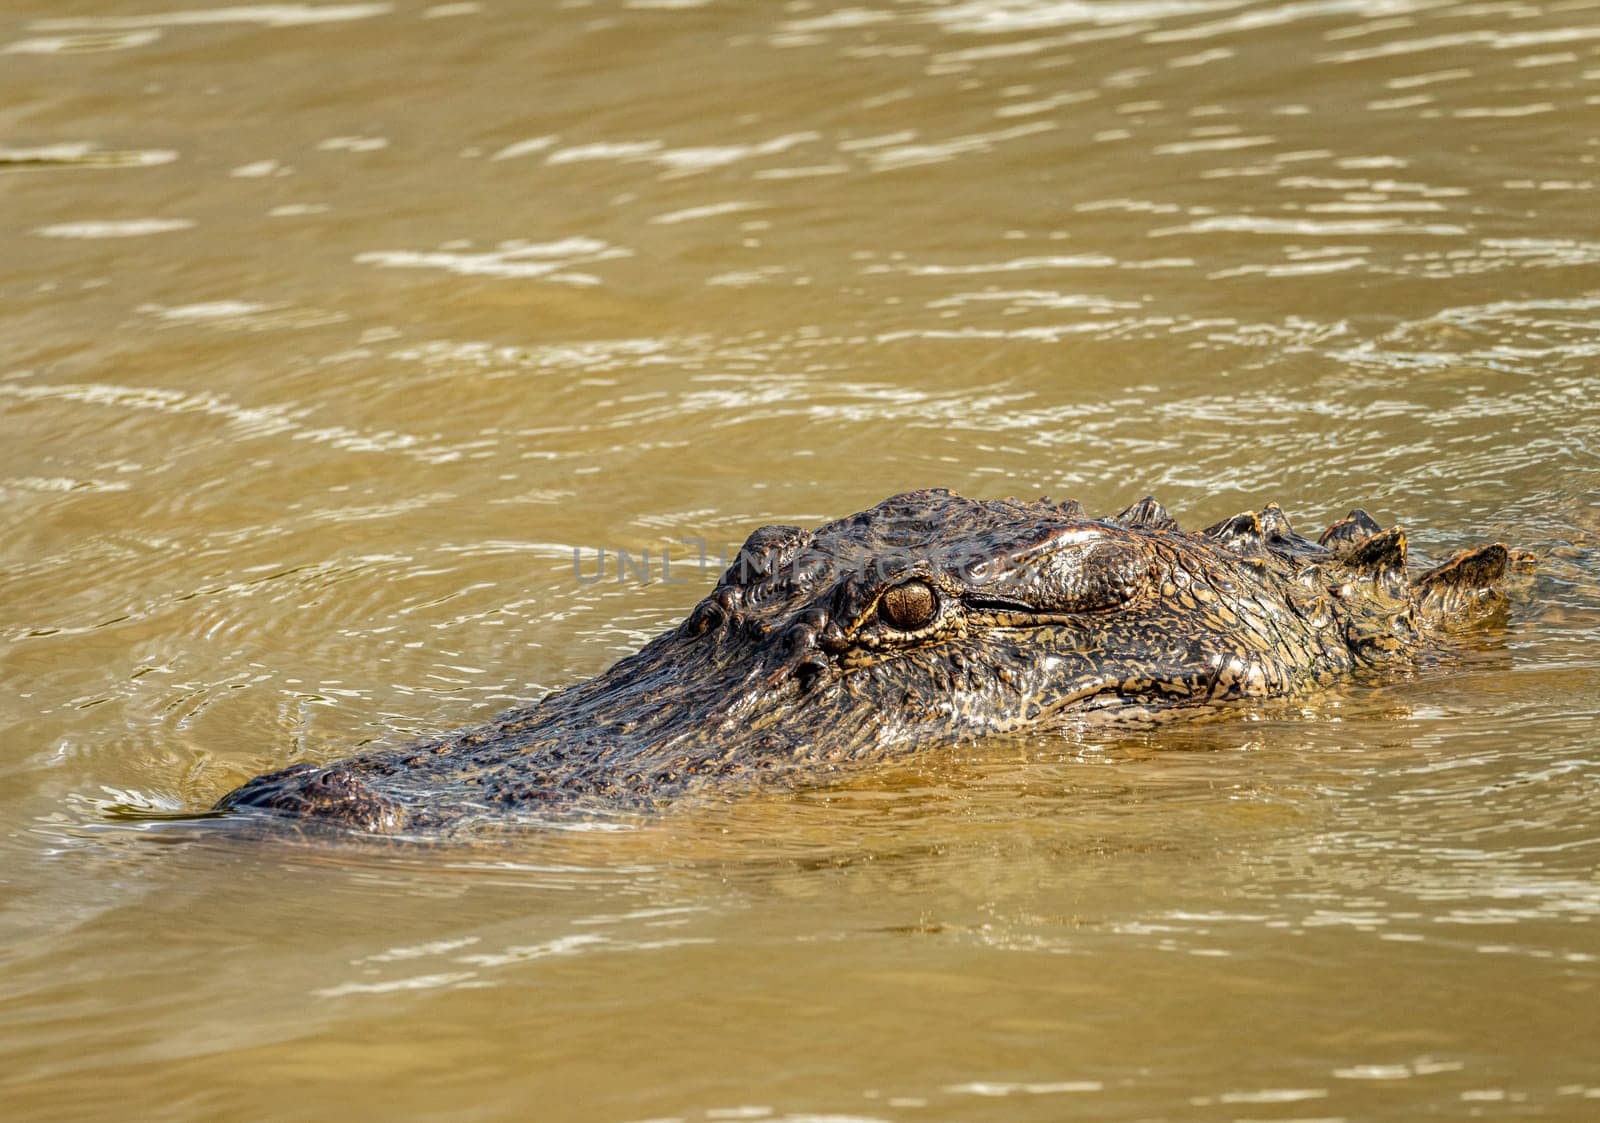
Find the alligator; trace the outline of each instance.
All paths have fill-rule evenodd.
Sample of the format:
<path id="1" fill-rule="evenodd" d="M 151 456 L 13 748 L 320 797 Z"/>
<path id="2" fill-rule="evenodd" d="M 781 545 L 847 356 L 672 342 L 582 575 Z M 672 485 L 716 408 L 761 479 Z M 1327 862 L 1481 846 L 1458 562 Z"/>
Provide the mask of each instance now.
<path id="1" fill-rule="evenodd" d="M 681 623 L 595 677 L 468 730 L 419 744 L 373 750 L 324 765 L 302 763 L 255 778 L 220 799 L 217 810 L 276 814 L 319 825 L 383 834 L 425 832 L 491 818 L 650 810 L 687 793 L 738 784 L 817 784 L 866 762 L 1017 732 L 1069 732 L 1082 721 L 1210 710 L 1310 689 L 1363 668 L 1417 663 L 1459 625 L 1504 609 L 1507 574 L 1531 565 L 1531 556 L 1497 543 L 1465 550 L 1422 572 L 1408 570 L 1407 534 L 1356 509 L 1313 540 L 1298 535 L 1276 503 L 1189 534 L 1149 496 L 1110 518 L 1090 519 L 1077 501 L 978 500 L 935 488 L 896 495 L 870 509 L 812 530 L 779 524 L 756 529 L 712 590 Z"/>

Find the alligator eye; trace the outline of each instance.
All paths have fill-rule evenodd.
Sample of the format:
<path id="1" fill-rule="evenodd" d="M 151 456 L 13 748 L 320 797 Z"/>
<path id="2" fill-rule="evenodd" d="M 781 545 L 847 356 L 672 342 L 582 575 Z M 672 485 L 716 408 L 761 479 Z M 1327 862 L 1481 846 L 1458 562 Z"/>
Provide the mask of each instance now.
<path id="1" fill-rule="evenodd" d="M 938 603 L 935 593 L 925 582 L 914 580 L 892 587 L 883 594 L 879 602 L 879 615 L 888 624 L 902 631 L 913 631 L 926 627 L 934 621 L 938 612 Z"/>

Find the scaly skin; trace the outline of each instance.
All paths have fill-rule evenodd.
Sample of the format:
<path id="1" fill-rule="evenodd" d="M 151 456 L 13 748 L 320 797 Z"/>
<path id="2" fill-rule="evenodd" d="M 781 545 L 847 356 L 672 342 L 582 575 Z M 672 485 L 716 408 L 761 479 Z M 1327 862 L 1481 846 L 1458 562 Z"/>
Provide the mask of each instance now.
<path id="1" fill-rule="evenodd" d="M 1088 715 L 1191 709 L 1300 691 L 1357 667 L 1413 658 L 1441 627 L 1505 602 L 1497 587 L 1515 558 L 1500 544 L 1462 553 L 1415 579 L 1407 575 L 1405 535 L 1354 511 L 1314 543 L 1295 534 L 1276 505 L 1187 534 L 1150 498 L 1109 519 L 1088 520 L 1077 502 L 972 500 L 941 489 L 906 493 L 812 532 L 776 525 L 755 531 L 736 562 L 684 622 L 598 676 L 474 729 L 428 743 L 361 754 L 323 767 L 302 764 L 256 778 L 223 798 L 218 809 L 252 809 L 375 833 L 428 831 L 488 816 L 653 806 L 702 786 L 778 781 L 816 783 L 854 764 L 1014 731 L 1064 729 Z"/>

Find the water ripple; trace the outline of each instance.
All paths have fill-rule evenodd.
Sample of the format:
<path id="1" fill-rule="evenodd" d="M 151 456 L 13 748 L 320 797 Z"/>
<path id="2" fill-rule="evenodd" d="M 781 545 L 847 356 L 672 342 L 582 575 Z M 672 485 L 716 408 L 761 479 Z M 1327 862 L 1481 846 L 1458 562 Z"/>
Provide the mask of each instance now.
<path id="1" fill-rule="evenodd" d="M 161 32 L 157 30 L 131 30 L 123 32 L 107 32 L 39 37 L 17 40 L 0 47 L 0 54 L 70 55 L 135 49 L 160 40 Z"/>
<path id="2" fill-rule="evenodd" d="M 63 239 L 97 239 L 138 237 L 191 229 L 197 224 L 191 219 L 174 219 L 148 218 L 60 223 L 37 228 L 32 232 L 38 236 Z"/>
<path id="3" fill-rule="evenodd" d="M 43 31 L 133 30 L 151 28 L 247 23 L 276 28 L 304 26 L 363 19 L 388 14 L 395 9 L 391 3 L 319 4 L 248 4 L 233 7 L 174 11 L 138 16 L 103 16 L 42 19 L 31 21 L 30 28 Z"/>
<path id="4" fill-rule="evenodd" d="M 519 279 L 540 279 L 548 282 L 576 285 L 597 285 L 603 282 L 598 276 L 573 268 L 631 256 L 633 251 L 588 237 L 572 237 L 553 242 L 533 243 L 517 240 L 501 242 L 495 250 L 471 252 L 461 250 L 413 251 L 375 251 L 358 254 L 354 260 L 358 263 L 393 268 L 440 269 L 459 275 Z"/>

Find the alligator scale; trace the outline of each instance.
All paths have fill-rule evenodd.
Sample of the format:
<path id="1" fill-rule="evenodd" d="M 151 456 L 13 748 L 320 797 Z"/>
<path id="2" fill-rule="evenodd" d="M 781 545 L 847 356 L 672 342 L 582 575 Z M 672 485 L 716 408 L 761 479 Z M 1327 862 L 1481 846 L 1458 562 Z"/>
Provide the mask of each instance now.
<path id="1" fill-rule="evenodd" d="M 1356 510 L 1312 541 L 1295 533 L 1278 505 L 1241 514 L 1198 533 L 1184 533 L 1160 505 L 1148 497 L 1112 518 L 1089 519 L 1077 502 L 975 500 L 941 489 L 896 495 L 871 509 L 808 532 L 793 526 L 763 526 L 688 619 L 596 677 L 475 728 L 429 743 L 372 751 L 324 766 L 300 764 L 252 780 L 223 798 L 219 809 L 251 809 L 377 833 L 424 831 L 494 815 L 650 807 L 701 787 L 762 782 L 819 782 L 849 765 L 1016 731 L 1066 730 L 1086 717 L 1197 708 L 1300 691 L 1360 667 L 1414 659 L 1448 627 L 1504 605 L 1503 578 L 1528 558 L 1497 543 L 1465 551 L 1422 573 L 1408 572 L 1406 535 Z"/>

